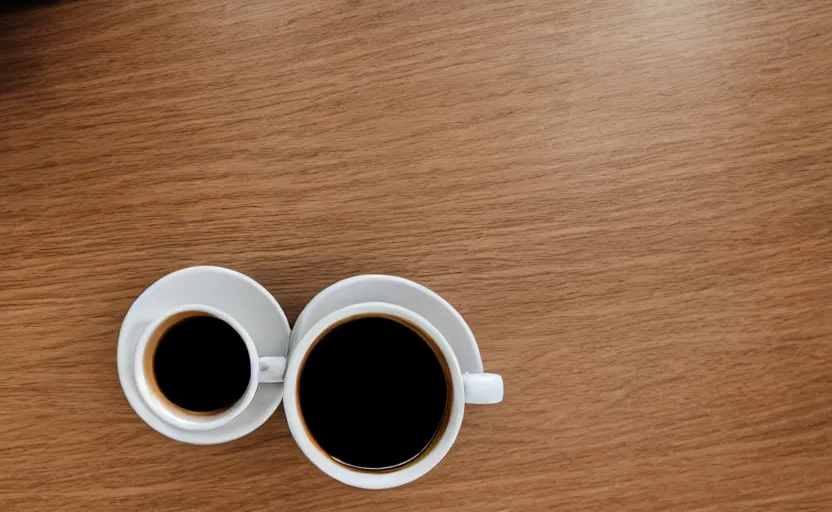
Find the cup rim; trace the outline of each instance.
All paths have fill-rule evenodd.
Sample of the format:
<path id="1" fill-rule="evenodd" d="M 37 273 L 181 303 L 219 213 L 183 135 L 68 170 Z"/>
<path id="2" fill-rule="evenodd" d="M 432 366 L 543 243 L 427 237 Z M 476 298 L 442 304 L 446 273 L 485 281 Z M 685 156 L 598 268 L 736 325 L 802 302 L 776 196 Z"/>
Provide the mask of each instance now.
<path id="1" fill-rule="evenodd" d="M 423 476 L 436 466 L 447 454 L 455 441 L 461 426 L 465 403 L 461 369 L 451 347 L 440 331 L 420 315 L 406 308 L 385 302 L 364 302 L 347 306 L 325 316 L 310 328 L 294 348 L 288 362 L 284 382 L 285 388 L 283 404 L 289 427 L 294 439 L 309 460 L 330 477 L 349 485 L 369 489 L 379 489 L 395 487 L 411 482 Z M 298 383 L 301 367 L 311 347 L 333 326 L 354 317 L 365 316 L 369 314 L 393 317 L 411 324 L 429 337 L 444 359 L 452 390 L 444 431 L 416 460 L 401 467 L 381 471 L 363 470 L 349 467 L 337 462 L 322 450 L 308 433 L 299 408 Z"/>
<path id="2" fill-rule="evenodd" d="M 140 397 L 152 412 L 164 421 L 176 427 L 194 431 L 202 431 L 217 428 L 229 422 L 241 414 L 254 398 L 259 380 L 259 356 L 255 345 L 247 331 L 232 317 L 219 309 L 202 304 L 185 304 L 170 309 L 158 316 L 143 329 L 134 352 L 134 378 Z M 234 404 L 218 413 L 205 415 L 190 414 L 167 405 L 151 389 L 150 383 L 145 371 L 145 353 L 154 334 L 169 318 L 188 312 L 203 313 L 224 321 L 234 329 L 243 341 L 249 356 L 250 378 L 244 393 Z"/>

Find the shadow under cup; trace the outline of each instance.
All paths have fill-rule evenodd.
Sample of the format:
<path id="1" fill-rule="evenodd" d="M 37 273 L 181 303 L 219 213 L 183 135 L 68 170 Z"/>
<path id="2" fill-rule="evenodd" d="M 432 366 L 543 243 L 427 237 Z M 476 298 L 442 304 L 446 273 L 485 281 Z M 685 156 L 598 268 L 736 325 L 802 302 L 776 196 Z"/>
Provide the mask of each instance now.
<path id="1" fill-rule="evenodd" d="M 393 315 L 367 314 L 349 317 L 331 326 L 313 342 L 300 365 L 298 376 L 297 399 L 302 425 L 309 438 L 322 453 L 340 465 L 350 469 L 369 472 L 383 472 L 396 471 L 417 463 L 433 449 L 446 430 L 454 397 L 451 373 L 443 353 L 429 335 L 412 323 Z"/>
<path id="2" fill-rule="evenodd" d="M 248 349 L 242 336 L 229 324 L 223 320 L 203 311 L 184 311 L 172 315 L 160 324 L 149 337 L 143 356 L 143 371 L 151 393 L 165 407 L 180 414 L 205 418 L 218 415 L 230 409 L 245 395 L 251 380 L 251 364 Z"/>

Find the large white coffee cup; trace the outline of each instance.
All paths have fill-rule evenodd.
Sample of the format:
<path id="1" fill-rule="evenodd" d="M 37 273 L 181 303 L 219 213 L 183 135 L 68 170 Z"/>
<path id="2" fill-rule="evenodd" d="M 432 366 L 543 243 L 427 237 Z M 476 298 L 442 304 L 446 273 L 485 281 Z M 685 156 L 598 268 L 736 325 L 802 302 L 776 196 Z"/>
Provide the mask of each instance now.
<path id="1" fill-rule="evenodd" d="M 346 484 L 367 489 L 382 489 L 403 485 L 419 478 L 436 466 L 446 455 L 455 441 L 460 428 L 466 403 L 487 404 L 501 402 L 503 395 L 503 381 L 499 375 L 486 373 L 474 374 L 463 374 L 453 350 L 440 331 L 423 317 L 412 311 L 403 307 L 383 302 L 365 302 L 351 305 L 338 310 L 324 317 L 312 326 L 293 349 L 288 361 L 285 378 L 284 406 L 291 433 L 304 453 L 317 467 L 330 476 Z M 306 427 L 298 398 L 298 385 L 308 353 L 321 338 L 335 326 L 357 317 L 377 316 L 392 317 L 412 326 L 426 334 L 442 359 L 450 382 L 449 407 L 439 431 L 430 446 L 415 459 L 397 468 L 383 471 L 370 471 L 351 467 L 339 462 L 321 449 Z"/>
<path id="2" fill-rule="evenodd" d="M 251 403 L 255 395 L 259 383 L 282 382 L 286 366 L 286 357 L 260 356 L 250 335 L 233 317 L 216 308 L 200 304 L 188 304 L 171 309 L 149 323 L 142 333 L 136 346 L 134 358 L 134 373 L 135 383 L 141 398 L 150 409 L 161 419 L 172 426 L 189 431 L 205 431 L 215 429 L 226 424 L 241 414 Z M 179 322 L 194 316 L 210 316 L 221 320 L 233 328 L 245 345 L 249 356 L 250 378 L 244 393 L 234 404 L 224 410 L 208 414 L 188 411 L 176 406 L 163 395 L 155 381 L 152 362 L 155 349 L 166 332 Z"/>

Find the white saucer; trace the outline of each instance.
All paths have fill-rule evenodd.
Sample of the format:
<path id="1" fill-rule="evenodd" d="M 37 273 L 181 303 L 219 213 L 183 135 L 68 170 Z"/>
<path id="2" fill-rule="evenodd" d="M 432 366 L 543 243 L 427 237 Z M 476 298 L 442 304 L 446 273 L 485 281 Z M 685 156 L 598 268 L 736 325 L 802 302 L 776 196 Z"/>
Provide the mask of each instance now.
<path id="1" fill-rule="evenodd" d="M 251 336 L 261 356 L 286 356 L 288 352 L 290 328 L 284 313 L 275 299 L 265 288 L 244 274 L 220 267 L 202 266 L 188 268 L 166 275 L 147 288 L 132 305 L 124 319 L 120 330 L 117 355 L 119 379 L 128 401 L 142 419 L 155 430 L 175 440 L 195 444 L 216 444 L 230 441 L 248 434 L 263 424 L 275 412 L 283 397 L 284 384 L 280 383 L 261 383 L 251 403 L 239 416 L 228 423 L 211 431 L 194 432 L 178 429 L 163 421 L 150 410 L 140 398 L 133 375 L 133 356 L 138 339 L 144 327 L 153 319 L 176 306 L 193 303 L 205 304 L 224 311 L 235 318 Z"/>
<path id="2" fill-rule="evenodd" d="M 412 281 L 399 277 L 384 275 L 360 275 L 337 282 L 317 294 L 305 307 L 295 323 L 290 336 L 290 353 L 310 328 L 322 318 L 344 307 L 363 302 L 385 302 L 406 308 L 420 315 L 439 330 L 449 343 L 458 360 L 462 373 L 483 373 L 483 364 L 476 340 L 471 330 L 460 314 L 445 300 L 429 289 Z"/>

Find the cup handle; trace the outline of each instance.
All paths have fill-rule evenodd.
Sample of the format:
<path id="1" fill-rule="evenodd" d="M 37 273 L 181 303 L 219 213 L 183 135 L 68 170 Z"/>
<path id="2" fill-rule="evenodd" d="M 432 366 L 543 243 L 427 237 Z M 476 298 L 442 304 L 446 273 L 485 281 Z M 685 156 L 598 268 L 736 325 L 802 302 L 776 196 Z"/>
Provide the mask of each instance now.
<path id="1" fill-rule="evenodd" d="M 258 362 L 259 366 L 259 377 L 258 381 L 262 383 L 276 383 L 283 382 L 285 372 L 287 364 L 287 359 L 284 357 L 260 357 Z"/>
<path id="2" fill-rule="evenodd" d="M 470 374 L 463 374 L 463 383 L 465 398 L 465 402 L 469 404 L 494 404 L 502 401 L 504 393 L 503 378 L 497 374 L 488 373 Z"/>

